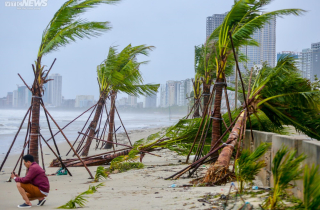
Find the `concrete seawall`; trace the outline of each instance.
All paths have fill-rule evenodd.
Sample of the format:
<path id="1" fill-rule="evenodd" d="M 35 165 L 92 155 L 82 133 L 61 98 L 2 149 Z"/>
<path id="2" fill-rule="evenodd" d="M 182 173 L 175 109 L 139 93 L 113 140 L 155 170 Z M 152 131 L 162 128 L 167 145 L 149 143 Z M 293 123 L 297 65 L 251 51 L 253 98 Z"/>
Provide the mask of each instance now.
<path id="1" fill-rule="evenodd" d="M 308 164 L 311 168 L 312 164 L 320 165 L 320 141 L 314 141 L 307 137 L 299 136 L 289 136 L 266 132 L 257 131 L 253 131 L 253 141 L 249 130 L 246 131 L 244 142 L 243 140 L 245 150 L 246 149 L 250 149 L 252 151 L 259 146 L 263 142 L 271 143 L 272 145 L 269 151 L 265 154 L 264 158 L 266 162 L 266 167 L 262 169 L 258 175 L 265 187 L 266 186 L 273 187 L 273 179 L 271 171 L 272 161 L 275 154 L 280 149 L 282 145 L 286 146 L 290 150 L 296 150 L 297 152 L 296 156 L 303 154 L 307 155 L 307 157 L 303 164 L 303 165 Z M 299 180 L 294 182 L 295 187 L 291 190 L 297 198 L 303 199 L 303 180 Z"/>

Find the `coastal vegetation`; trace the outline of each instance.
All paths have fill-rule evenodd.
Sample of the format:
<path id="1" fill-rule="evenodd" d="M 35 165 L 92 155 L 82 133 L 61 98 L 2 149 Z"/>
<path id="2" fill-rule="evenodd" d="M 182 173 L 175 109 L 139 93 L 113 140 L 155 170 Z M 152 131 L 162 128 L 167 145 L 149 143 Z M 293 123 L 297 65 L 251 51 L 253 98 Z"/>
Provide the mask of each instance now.
<path id="1" fill-rule="evenodd" d="M 244 184 L 246 184 L 251 183 L 262 168 L 266 166 L 265 160 L 261 159 L 261 158 L 267 151 L 270 147 L 270 144 L 265 143 L 261 143 L 251 154 L 250 150 L 243 150 L 241 154 L 237 160 L 235 160 L 235 174 L 237 178 L 239 189 L 239 193 L 243 193 L 244 188 Z"/>
<path id="2" fill-rule="evenodd" d="M 280 196 L 286 192 L 284 191 L 292 186 L 291 182 L 302 178 L 303 169 L 301 167 L 301 162 L 307 157 L 302 154 L 296 157 L 296 151 L 289 151 L 286 147 L 282 147 L 276 153 L 272 163 L 273 185 L 274 186 L 271 194 L 264 204 L 265 208 L 270 209 L 276 209 L 281 201 Z"/>

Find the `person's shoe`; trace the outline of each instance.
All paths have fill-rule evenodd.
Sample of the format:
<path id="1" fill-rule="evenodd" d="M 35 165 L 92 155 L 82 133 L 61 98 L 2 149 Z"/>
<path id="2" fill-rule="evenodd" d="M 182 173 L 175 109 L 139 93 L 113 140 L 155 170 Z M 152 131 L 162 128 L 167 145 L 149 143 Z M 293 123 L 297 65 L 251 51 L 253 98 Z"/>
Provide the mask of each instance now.
<path id="1" fill-rule="evenodd" d="M 38 202 L 37 206 L 43 206 L 46 201 L 45 197 L 43 200 L 42 198 L 42 200 Z"/>
<path id="2" fill-rule="evenodd" d="M 20 205 L 16 206 L 19 208 L 31 208 L 31 205 L 29 205 L 25 203 Z"/>

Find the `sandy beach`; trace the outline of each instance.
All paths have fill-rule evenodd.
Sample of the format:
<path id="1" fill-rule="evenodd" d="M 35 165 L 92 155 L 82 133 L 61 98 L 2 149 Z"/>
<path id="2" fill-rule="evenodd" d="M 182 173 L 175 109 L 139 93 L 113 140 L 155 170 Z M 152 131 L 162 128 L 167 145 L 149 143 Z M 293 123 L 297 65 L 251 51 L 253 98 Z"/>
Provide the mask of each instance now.
<path id="1" fill-rule="evenodd" d="M 99 189 L 97 193 L 88 196 L 88 200 L 85 209 L 104 209 L 108 208 L 115 209 L 184 209 L 192 207 L 198 209 L 204 209 L 209 208 L 196 200 L 206 192 L 212 192 L 212 188 L 175 188 L 169 187 L 173 184 L 179 185 L 188 184 L 189 179 L 182 179 L 175 181 L 167 181 L 162 179 L 185 167 L 181 163 L 185 158 L 180 156 L 168 150 L 162 150 L 156 153 L 162 157 L 146 155 L 143 160 L 145 167 L 144 169 L 134 170 L 116 174 L 111 174 L 109 179 L 103 181 L 106 185 Z M 71 167 L 70 170 L 73 176 L 49 176 L 51 188 L 46 204 L 41 207 L 36 207 L 37 201 L 33 201 L 33 208 L 46 209 L 54 209 L 62 205 L 82 192 L 87 190 L 90 184 L 89 176 L 84 167 Z M 7 181 L 19 155 L 10 155 L 0 175 L 0 209 L 3 210 L 17 209 L 17 205 L 23 203 L 22 199 L 16 188 L 15 182 L 5 182 Z M 137 130 L 130 132 L 130 137 L 133 142 L 146 137 L 161 130 L 162 128 Z M 54 156 L 46 146 L 44 152 L 45 165 L 47 174 L 51 174 L 56 172 L 58 168 L 50 168 L 48 167 Z M 66 143 L 60 143 L 59 147 L 61 154 L 65 154 L 69 147 Z M 100 150 L 95 151 L 92 147 L 89 154 L 98 154 L 103 152 Z M 94 176 L 97 166 L 88 167 Z M 227 190 L 228 186 L 223 187 L 219 187 L 219 190 Z M 124 142 L 124 136 L 119 135 L 120 141 Z M 24 168 L 21 175 L 26 173 Z"/>

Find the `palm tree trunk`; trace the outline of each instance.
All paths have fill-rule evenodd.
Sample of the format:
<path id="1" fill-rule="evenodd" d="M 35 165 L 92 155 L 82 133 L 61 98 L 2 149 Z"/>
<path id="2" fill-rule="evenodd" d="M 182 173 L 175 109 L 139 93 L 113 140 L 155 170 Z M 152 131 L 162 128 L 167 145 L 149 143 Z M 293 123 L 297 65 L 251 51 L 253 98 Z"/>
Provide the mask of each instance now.
<path id="1" fill-rule="evenodd" d="M 39 131 L 40 111 L 40 100 L 41 95 L 40 90 L 35 88 L 35 86 L 33 86 L 34 91 L 33 95 L 32 104 L 32 111 L 31 126 L 30 139 L 29 154 L 33 156 L 36 163 L 39 163 L 38 149 L 39 147 L 38 143 L 39 143 Z"/>
<path id="2" fill-rule="evenodd" d="M 107 141 L 113 142 L 114 123 L 115 111 L 115 101 L 117 93 L 114 91 L 112 91 L 111 98 L 111 104 L 109 124 L 109 131 Z M 107 142 L 104 148 L 107 149 L 108 149 L 112 148 L 113 144 L 108 142 Z"/>
<path id="3" fill-rule="evenodd" d="M 221 84 L 217 84 L 216 87 L 214 106 L 213 118 L 212 125 L 212 134 L 211 149 L 213 149 L 213 147 L 219 139 L 221 135 L 220 125 L 221 121 L 220 119 L 221 117 L 221 103 L 222 99 L 223 85 Z M 223 83 L 224 82 L 224 78 L 220 78 L 216 81 L 219 83 Z M 215 146 L 219 146 L 218 144 Z"/>
<path id="4" fill-rule="evenodd" d="M 194 98 L 194 111 L 193 118 L 199 118 L 200 116 L 200 110 L 199 112 L 200 108 L 200 103 L 199 105 L 200 101 L 198 104 L 198 100 L 196 96 Z"/>
<path id="5" fill-rule="evenodd" d="M 86 143 L 84 147 L 84 149 L 81 155 L 84 156 L 88 156 L 90 147 L 92 141 L 94 136 L 95 136 L 95 132 L 98 122 L 99 121 L 102 109 L 105 103 L 105 97 L 103 96 L 101 96 L 98 103 L 96 110 L 95 115 L 89 126 L 90 131 L 89 132 Z"/>
<path id="6" fill-rule="evenodd" d="M 229 165 L 232 154 L 237 142 L 238 137 L 239 139 L 241 128 L 242 130 L 242 126 L 244 126 L 245 122 L 243 123 L 245 115 L 245 111 L 242 111 L 229 136 L 227 141 L 231 141 L 228 145 L 223 148 L 217 160 L 214 165 L 213 165 L 209 168 L 203 181 L 203 182 L 207 183 L 211 183 L 218 176 L 219 178 L 219 174 L 216 173 L 222 172 L 221 168 L 228 169 Z"/>
<path id="7" fill-rule="evenodd" d="M 209 84 L 204 84 L 203 82 L 203 108 L 207 107 L 207 105 L 209 101 L 210 95 L 210 91 L 211 85 Z"/>

